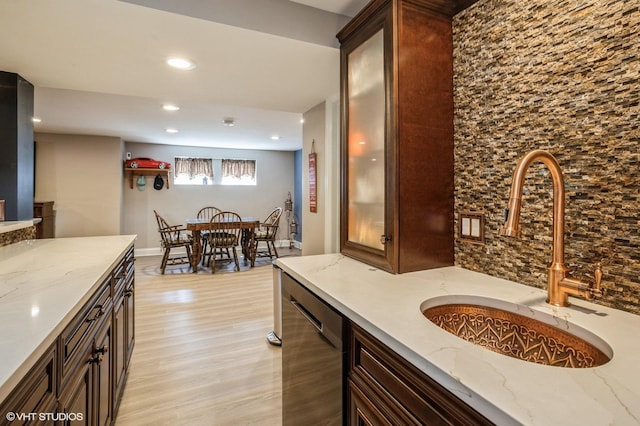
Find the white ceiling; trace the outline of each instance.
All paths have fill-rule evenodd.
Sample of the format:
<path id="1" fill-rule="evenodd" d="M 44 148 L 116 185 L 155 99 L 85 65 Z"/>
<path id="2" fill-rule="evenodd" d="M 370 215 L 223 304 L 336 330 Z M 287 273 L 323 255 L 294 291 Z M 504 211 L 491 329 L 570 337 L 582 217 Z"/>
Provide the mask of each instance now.
<path id="1" fill-rule="evenodd" d="M 301 114 L 339 91 L 339 54 L 333 36 L 345 22 L 366 4 L 368 0 L 210 0 L 204 3 L 198 0 L 153 0 L 153 8 L 138 5 L 150 0 L 58 0 L 54 1 L 2 0 L 0 4 L 0 70 L 20 74 L 35 86 L 35 115 L 43 121 L 34 125 L 36 132 L 107 135 L 121 137 L 127 141 L 228 148 L 294 150 L 302 147 Z M 178 71 L 165 66 L 164 61 L 172 55 L 185 56 L 195 61 L 198 67 L 190 71 Z M 171 113 L 162 110 L 161 105 L 168 102 L 181 106 L 179 111 Z M 236 125 L 231 128 L 221 125 L 224 117 L 235 117 Z M 313 33 L 324 32 L 329 43 L 316 42 Z M 177 134 L 165 133 L 168 127 L 179 129 Z M 275 9 L 282 19 L 268 15 Z M 280 135 L 280 141 L 271 140 L 272 135 Z M 286 25 L 287 19 L 300 25 Z"/>

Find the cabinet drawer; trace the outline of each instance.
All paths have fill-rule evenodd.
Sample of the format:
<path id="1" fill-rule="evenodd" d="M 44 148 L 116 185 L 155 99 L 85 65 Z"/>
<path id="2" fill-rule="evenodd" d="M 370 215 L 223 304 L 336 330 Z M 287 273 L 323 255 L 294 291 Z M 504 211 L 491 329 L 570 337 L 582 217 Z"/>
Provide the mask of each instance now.
<path id="1" fill-rule="evenodd" d="M 31 416 L 24 424 L 40 424 L 44 421 L 46 425 L 53 422 L 46 423 L 46 419 L 39 419 L 39 413 L 50 413 L 54 412 L 57 404 L 56 395 L 57 390 L 56 379 L 57 374 L 56 355 L 56 346 L 54 343 L 46 352 L 29 372 L 16 387 L 5 401 L 0 405 L 0 413 L 4 413 L 0 421 L 1 425 L 9 424 L 4 415 L 10 412 L 18 414 L 25 414 Z"/>
<path id="2" fill-rule="evenodd" d="M 111 294 L 111 277 L 109 277 L 103 283 L 89 301 L 74 318 L 61 334 L 60 339 L 60 356 L 62 365 L 61 372 L 61 377 L 63 383 L 69 372 L 77 362 L 78 354 L 86 344 L 90 341 L 99 325 L 106 318 L 110 318 L 112 301 Z"/>
<path id="3" fill-rule="evenodd" d="M 453 394 L 357 326 L 352 325 L 350 336 L 350 378 L 363 389 L 370 389 L 373 394 L 371 399 L 382 401 L 390 407 L 385 414 L 392 418 L 402 417 L 415 418 L 417 423 L 435 425 L 488 425 L 492 423 L 456 397 Z"/>
<path id="4" fill-rule="evenodd" d="M 115 282 L 114 290 L 115 289 L 114 295 L 115 294 L 114 298 L 120 293 L 126 284 L 130 282 L 133 278 L 134 268 L 134 254 L 133 249 L 130 249 L 125 255 L 121 262 L 116 266 L 113 273 Z"/>

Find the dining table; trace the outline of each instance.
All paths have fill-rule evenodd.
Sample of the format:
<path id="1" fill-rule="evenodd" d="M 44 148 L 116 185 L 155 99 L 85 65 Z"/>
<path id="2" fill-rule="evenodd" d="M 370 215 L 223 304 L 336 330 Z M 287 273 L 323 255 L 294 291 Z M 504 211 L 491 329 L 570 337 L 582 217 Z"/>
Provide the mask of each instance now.
<path id="1" fill-rule="evenodd" d="M 245 262 L 249 261 L 252 268 L 255 264 L 255 229 L 260 226 L 260 221 L 254 217 L 246 216 L 241 218 L 240 222 L 234 221 L 225 221 L 225 225 L 231 224 L 236 225 L 242 229 L 242 239 L 241 244 Z M 206 231 L 219 229 L 216 225 L 224 222 L 212 222 L 208 219 L 194 218 L 186 219 L 186 229 L 192 232 L 194 243 L 194 247 L 192 251 L 193 258 L 191 262 L 193 266 L 193 272 L 197 273 L 198 269 L 197 266 L 200 262 L 202 255 L 201 231 Z"/>

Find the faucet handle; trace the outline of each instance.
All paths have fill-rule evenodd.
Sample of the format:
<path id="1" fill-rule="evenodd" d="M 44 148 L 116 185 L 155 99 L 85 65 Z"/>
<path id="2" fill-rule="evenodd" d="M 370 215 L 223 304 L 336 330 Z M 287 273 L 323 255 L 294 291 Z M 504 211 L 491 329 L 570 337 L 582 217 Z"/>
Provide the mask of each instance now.
<path id="1" fill-rule="evenodd" d="M 603 275 L 600 262 L 597 262 L 595 265 L 593 290 L 594 289 L 599 290 L 600 288 L 602 277 Z"/>
<path id="2" fill-rule="evenodd" d="M 597 262 L 595 265 L 594 276 L 594 283 L 589 286 L 588 293 L 589 297 L 587 298 L 590 299 L 590 296 L 601 297 L 605 294 L 605 290 L 601 288 L 601 282 L 603 274 L 601 267 L 601 263 Z"/>

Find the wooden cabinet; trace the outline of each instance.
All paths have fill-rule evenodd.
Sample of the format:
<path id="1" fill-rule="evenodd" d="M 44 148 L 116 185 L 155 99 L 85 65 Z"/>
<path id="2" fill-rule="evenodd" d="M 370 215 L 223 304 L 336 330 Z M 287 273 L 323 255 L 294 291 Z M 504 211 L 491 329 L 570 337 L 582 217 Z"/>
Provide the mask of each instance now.
<path id="1" fill-rule="evenodd" d="M 0 406 L 2 413 L 23 413 L 30 417 L 20 420 L 21 424 L 92 425 L 104 426 L 113 424 L 125 385 L 134 343 L 134 262 L 133 247 L 131 247 L 112 271 L 107 276 L 86 303 L 66 326 L 51 347 Z M 3 417 L 0 424 L 9 424 Z"/>
<path id="2" fill-rule="evenodd" d="M 356 325 L 351 324 L 349 335 L 349 389 L 348 400 L 350 424 L 355 425 L 367 424 L 372 425 L 488 425 L 492 423 L 460 400 L 450 392 Z"/>
<path id="3" fill-rule="evenodd" d="M 47 202 L 34 202 L 34 210 L 33 217 L 43 219 L 38 223 L 36 225 L 36 239 L 51 238 L 55 238 L 55 213 L 53 209 L 54 201 L 49 201 Z"/>
<path id="4" fill-rule="evenodd" d="M 388 271 L 399 273 L 453 265 L 453 191 L 454 187 L 453 150 L 453 88 L 452 33 L 451 16 L 434 11 L 433 1 L 413 0 L 373 0 L 337 35 L 341 44 L 341 112 L 342 116 L 341 149 L 341 253 Z"/>

